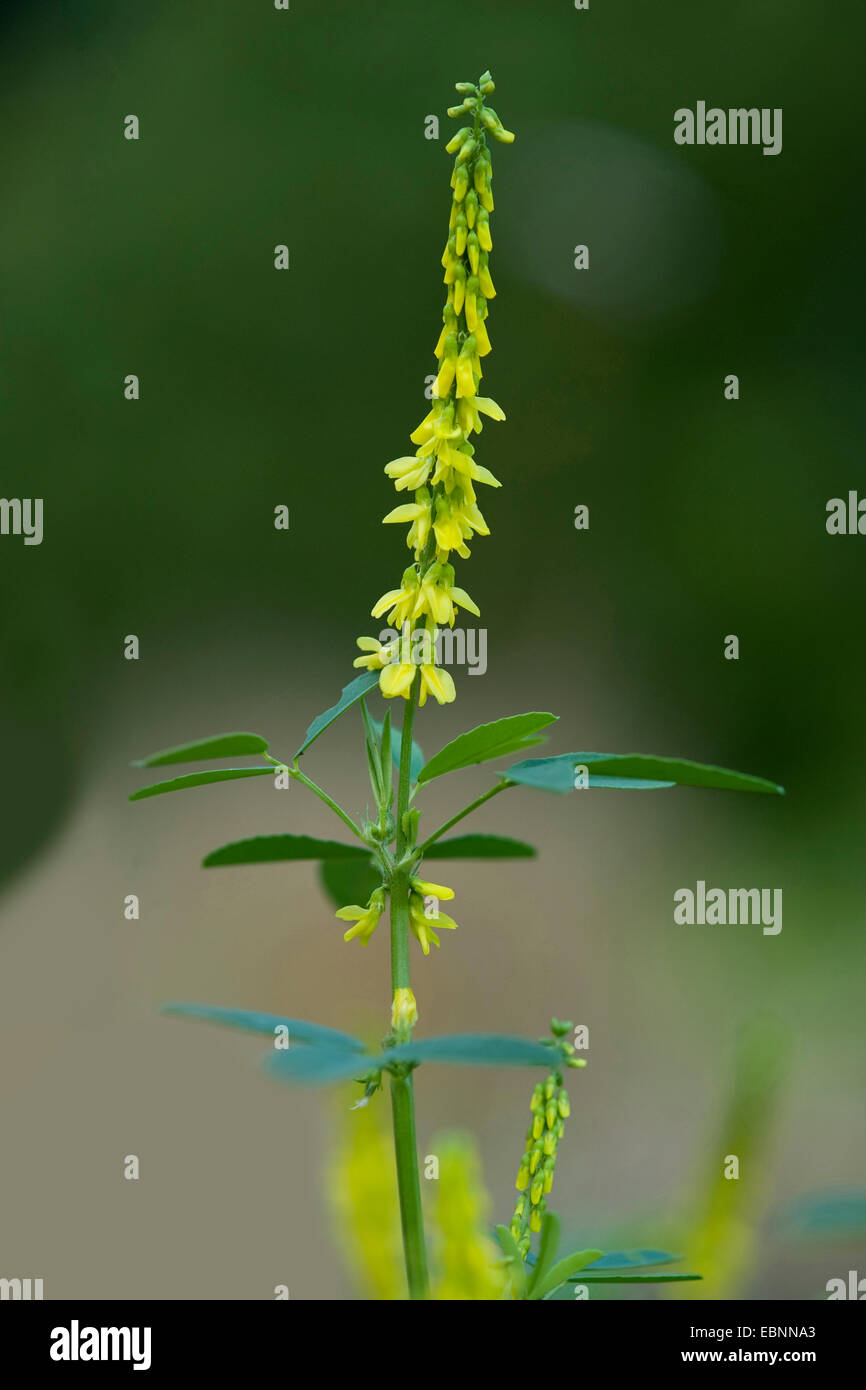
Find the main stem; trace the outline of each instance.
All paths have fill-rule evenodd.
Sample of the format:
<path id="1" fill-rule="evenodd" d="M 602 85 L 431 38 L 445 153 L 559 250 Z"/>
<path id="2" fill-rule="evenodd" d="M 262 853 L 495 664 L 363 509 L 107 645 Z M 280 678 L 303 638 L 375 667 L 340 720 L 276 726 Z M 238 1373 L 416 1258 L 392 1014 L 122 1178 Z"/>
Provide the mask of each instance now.
<path id="1" fill-rule="evenodd" d="M 403 1077 L 392 1075 L 390 1084 L 396 1165 L 405 1263 L 410 1300 L 425 1300 L 428 1296 L 428 1281 L 415 1126 L 413 1083 L 411 1073 Z M 391 882 L 391 969 L 393 990 L 410 988 L 409 945 L 409 872 L 405 866 L 396 870 Z M 412 734 L 420 673 L 416 672 L 406 709 L 402 730 L 397 802 L 396 860 L 398 864 L 407 850 L 407 837 L 403 823 L 409 804 Z"/>

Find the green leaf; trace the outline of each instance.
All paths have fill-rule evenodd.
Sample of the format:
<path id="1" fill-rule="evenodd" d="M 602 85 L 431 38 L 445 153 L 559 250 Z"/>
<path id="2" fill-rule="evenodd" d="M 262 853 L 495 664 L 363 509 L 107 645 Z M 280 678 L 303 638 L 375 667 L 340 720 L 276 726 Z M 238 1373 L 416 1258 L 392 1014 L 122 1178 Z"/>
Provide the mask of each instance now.
<path id="1" fill-rule="evenodd" d="M 540 1297 L 535 1291 L 544 1287 L 545 1277 L 553 1264 L 560 1241 L 561 1233 L 561 1223 L 559 1217 L 553 1211 L 548 1211 L 543 1214 L 538 1256 L 533 1270 L 528 1282 L 526 1292 L 529 1299 Z"/>
<path id="2" fill-rule="evenodd" d="M 211 867 L 270 862 L 301 860 L 356 860 L 369 861 L 369 851 L 362 846 L 292 834 L 275 834 L 258 836 L 230 843 L 208 854 L 202 862 L 203 867 Z"/>
<path id="3" fill-rule="evenodd" d="M 503 1224 L 495 1227 L 496 1236 L 504 1255 L 506 1267 L 517 1297 L 521 1298 L 525 1290 L 527 1273 L 522 1254 L 509 1228 Z"/>
<path id="4" fill-rule="evenodd" d="M 269 1054 L 264 1060 L 265 1071 L 280 1080 L 312 1085 L 327 1084 L 360 1077 L 370 1070 L 371 1059 L 343 1048 L 329 1047 L 303 1047 Z"/>
<path id="5" fill-rule="evenodd" d="M 595 1274 L 585 1271 L 565 1282 L 582 1284 L 599 1283 L 615 1283 L 644 1284 L 695 1281 L 701 1280 L 704 1276 L 694 1273 Z"/>
<path id="6" fill-rule="evenodd" d="M 260 767 L 223 769 L 212 769 L 203 772 L 186 775 L 139 789 L 128 797 L 131 802 L 170 792 L 207 784 L 269 774 L 274 775 L 277 769 L 274 765 Z"/>
<path id="7" fill-rule="evenodd" d="M 584 1250 L 575 1252 L 556 1263 L 543 1278 L 537 1280 L 533 1283 L 531 1298 L 539 1300 L 545 1298 L 566 1282 L 582 1282 L 573 1279 L 573 1275 L 601 1256 L 601 1252 L 597 1250 Z"/>
<path id="8" fill-rule="evenodd" d="M 507 837 L 489 834 L 469 834 L 436 841 L 425 851 L 424 859 L 493 859 L 526 858 L 536 856 L 537 851 L 533 846 L 518 840 Z"/>
<path id="9" fill-rule="evenodd" d="M 418 781 L 419 774 L 424 764 L 424 755 L 418 744 L 413 740 L 411 745 L 410 768 L 410 778 L 413 783 Z M 392 760 L 394 767 L 399 767 L 402 747 L 402 729 L 391 727 L 391 740 Z M 381 740 L 383 729 L 383 722 L 372 720 L 373 726 Z"/>
<path id="10" fill-rule="evenodd" d="M 449 1035 L 413 1042 L 363 1056 L 350 1058 L 343 1052 L 343 1062 L 336 1053 L 328 1059 L 322 1058 L 320 1063 L 309 1060 L 300 1049 L 275 1055 L 267 1064 L 270 1071 L 283 1079 L 302 1081 L 311 1084 L 321 1084 L 371 1072 L 378 1072 L 394 1064 L 419 1064 L 423 1062 L 463 1065 L 498 1065 L 509 1066 L 542 1065 L 550 1069 L 558 1055 L 552 1048 L 517 1037 L 478 1034 L 474 1035 Z"/>
<path id="11" fill-rule="evenodd" d="M 373 891 L 382 885 L 382 875 L 368 854 L 365 863 L 362 859 L 322 861 L 319 868 L 319 879 L 324 891 L 337 909 L 351 904 L 366 905 Z"/>
<path id="12" fill-rule="evenodd" d="M 289 1031 L 290 1046 L 297 1042 L 310 1046 L 351 1051 L 355 1056 L 366 1051 L 365 1045 L 361 1040 L 338 1030 L 297 1019 L 253 1011 L 183 1003 L 172 1003 L 163 1006 L 160 1012 L 214 1023 L 244 1031 L 272 1036 L 277 1027 L 286 1027 Z"/>
<path id="13" fill-rule="evenodd" d="M 480 726 L 459 736 L 449 743 L 421 768 L 418 777 L 419 783 L 425 783 L 445 773 L 505 755 L 543 741 L 533 735 L 559 718 L 551 713 L 533 712 L 504 718 Z"/>
<path id="14" fill-rule="evenodd" d="M 648 1249 L 635 1249 L 605 1253 L 591 1265 L 592 1271 L 620 1270 L 678 1262 L 684 1256 L 663 1251 Z"/>
<path id="15" fill-rule="evenodd" d="M 576 766 L 586 766 L 589 771 L 589 787 L 608 787 L 624 789 L 652 789 L 677 785 L 706 787 L 777 794 L 784 794 L 783 788 L 762 778 L 684 759 L 655 757 L 650 755 L 634 754 L 619 755 L 589 752 L 574 752 L 543 759 L 529 759 L 514 765 L 501 774 L 508 781 L 559 793 L 574 791 L 574 770 Z"/>
<path id="16" fill-rule="evenodd" d="M 257 734 L 246 732 L 236 732 L 214 736 L 163 750 L 133 762 L 133 766 L 148 767 L 181 763 L 205 759 L 263 753 L 269 749 L 268 741 Z"/>
<path id="17" fill-rule="evenodd" d="M 378 684 L 379 672 L 365 671 L 345 686 L 337 703 L 317 716 L 308 727 L 302 743 L 294 756 L 298 759 L 309 747 L 337 718 Z"/>
<path id="18" fill-rule="evenodd" d="M 434 1062 L 459 1065 L 492 1065 L 515 1066 L 545 1065 L 550 1069 L 554 1067 L 560 1054 L 549 1046 L 514 1036 L 490 1034 L 454 1034 L 413 1041 L 393 1048 L 383 1055 L 390 1060 L 405 1062 Z"/>

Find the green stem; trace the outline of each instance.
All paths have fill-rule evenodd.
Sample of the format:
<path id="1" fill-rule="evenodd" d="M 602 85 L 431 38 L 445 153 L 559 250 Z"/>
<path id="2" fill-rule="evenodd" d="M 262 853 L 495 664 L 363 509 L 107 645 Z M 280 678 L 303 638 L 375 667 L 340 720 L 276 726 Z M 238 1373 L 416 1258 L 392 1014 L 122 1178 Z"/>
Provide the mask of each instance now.
<path id="1" fill-rule="evenodd" d="M 415 1129 L 413 1086 L 411 1076 L 399 1077 L 391 1075 L 391 1098 L 396 1161 L 403 1241 L 410 1300 L 425 1300 L 428 1296 L 428 1286 L 425 1241 L 422 1215 Z"/>
<path id="2" fill-rule="evenodd" d="M 415 1128 L 413 1084 L 411 1074 L 404 1077 L 391 1075 L 391 1095 L 395 1153 L 404 1252 L 410 1300 L 422 1300 L 428 1297 L 428 1279 Z M 410 988 L 409 939 L 409 872 L 405 866 L 396 870 L 391 879 L 391 970 L 393 990 Z M 403 820 L 409 806 L 412 734 L 420 675 L 416 674 L 406 707 L 401 737 L 401 753 L 398 779 L 396 857 L 398 863 L 406 851 L 408 839 Z"/>
<path id="3" fill-rule="evenodd" d="M 507 780 L 500 782 L 472 802 L 444 823 L 417 848 L 418 856 L 422 857 L 429 847 L 452 827 L 500 792 L 516 784 Z"/>

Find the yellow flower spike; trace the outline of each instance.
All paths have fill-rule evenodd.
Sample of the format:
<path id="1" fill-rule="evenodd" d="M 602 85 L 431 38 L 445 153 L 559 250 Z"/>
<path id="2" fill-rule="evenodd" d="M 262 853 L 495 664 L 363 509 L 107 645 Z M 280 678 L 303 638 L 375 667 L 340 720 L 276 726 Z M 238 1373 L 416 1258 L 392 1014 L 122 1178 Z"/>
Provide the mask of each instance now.
<path id="1" fill-rule="evenodd" d="M 500 1251 L 487 1234 L 490 1226 L 490 1199 L 484 1187 L 480 1163 L 474 1144 L 466 1136 L 454 1135 L 434 1139 L 430 1147 L 440 1157 L 439 1180 L 431 1185 L 435 1190 L 432 1205 L 431 1235 L 433 1275 L 431 1293 L 435 1301 L 497 1301 L 503 1297 L 507 1282 Z"/>
<path id="2" fill-rule="evenodd" d="M 460 610 L 480 616 L 480 610 L 462 587 L 455 586 L 451 555 L 469 559 L 472 537 L 489 535 L 489 526 L 478 505 L 475 485 L 501 486 L 494 474 L 476 462 L 470 436 L 481 433 L 485 418 L 504 419 L 504 411 L 488 397 L 478 395 L 483 374 L 482 360 L 492 351 L 486 324 L 494 291 L 488 259 L 493 244 L 490 227 L 492 163 L 487 138 L 510 139 L 493 110 L 484 106 L 484 97 L 493 88 L 488 73 L 477 84 L 461 84 L 465 98 L 450 111 L 467 122 L 447 144 L 455 158 L 446 244 L 441 258 L 447 290 L 434 356 L 438 363 L 430 409 L 410 435 L 416 454 L 393 459 L 384 467 L 397 492 L 415 497 L 386 511 L 383 524 L 406 524 L 406 543 L 415 560 L 398 587 L 380 597 L 371 613 L 412 634 L 416 624 L 453 627 Z M 408 698 L 414 690 L 421 706 L 430 695 L 442 705 L 456 698 L 452 675 L 436 665 L 431 655 L 386 648 L 369 638 L 354 665 L 379 672 L 380 689 L 385 696 Z M 418 924 L 417 935 L 426 953 L 438 940 L 435 930 Z"/>

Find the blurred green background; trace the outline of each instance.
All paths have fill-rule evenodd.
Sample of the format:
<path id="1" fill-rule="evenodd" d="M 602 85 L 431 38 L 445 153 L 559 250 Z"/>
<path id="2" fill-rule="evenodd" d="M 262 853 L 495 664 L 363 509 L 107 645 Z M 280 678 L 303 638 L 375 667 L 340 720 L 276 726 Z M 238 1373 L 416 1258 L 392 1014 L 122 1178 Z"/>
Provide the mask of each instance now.
<path id="1" fill-rule="evenodd" d="M 578 1078 L 555 1204 L 590 1239 L 698 1230 L 709 1177 L 721 1171 L 742 1039 L 769 1020 L 784 1073 L 736 1215 L 754 1235 L 723 1296 L 823 1298 L 825 1281 L 866 1261 L 856 1220 L 796 1245 L 778 1213 L 805 1194 L 855 1189 L 864 1176 L 863 866 L 864 538 L 826 535 L 826 500 L 866 486 L 862 449 L 862 10 L 785 1 L 650 4 L 380 3 L 122 5 L 49 2 L 4 9 L 0 114 L 4 127 L 3 495 L 45 498 L 44 544 L 1 537 L 6 807 L 0 1018 L 5 1064 L 4 1273 L 45 1277 L 47 1296 L 269 1297 L 276 1281 L 301 1298 L 351 1297 L 317 1199 L 329 1121 L 317 1098 L 281 1092 L 255 1072 L 256 1045 L 158 1019 L 165 998 L 270 1008 L 376 1032 L 387 1003 L 386 939 L 348 948 L 304 865 L 201 874 L 200 856 L 225 840 L 285 828 L 333 834 L 324 809 L 254 782 L 129 807 L 131 757 L 228 727 L 257 729 L 283 754 L 350 676 L 355 635 L 378 630 L 368 610 L 406 564 L 400 531 L 378 527 L 394 496 L 382 469 L 421 418 L 443 296 L 439 263 L 448 217 L 452 83 L 491 68 L 513 147 L 495 147 L 494 280 L 485 386 L 509 416 L 479 440 L 479 457 L 505 484 L 483 507 L 493 533 L 458 570 L 490 634 L 487 675 L 457 674 L 457 704 L 423 711 L 416 733 L 428 753 L 472 723 L 529 708 L 561 715 L 550 752 L 579 748 L 685 755 L 769 776 L 788 787 L 786 801 L 693 791 L 553 800 L 527 790 L 497 801 L 476 827 L 527 835 L 546 847 L 536 864 L 451 869 L 459 931 L 414 970 L 424 1031 L 493 1027 L 537 1034 L 553 1012 L 591 1026 L 590 1066 Z M 526 1076 L 433 1072 L 419 1079 L 420 1137 L 460 1124 L 476 1129 L 501 1220 L 508 1213 L 525 1120 Z M 696 882 L 784 889 L 784 930 L 673 926 L 673 891 Z M 696 104 L 783 108 L 784 149 L 676 147 L 672 113 Z M 308 772 L 357 810 L 367 797 L 358 724 L 349 715 L 311 754 Z M 425 823 L 491 784 L 481 768 L 432 790 Z M 142 1155 L 142 1182 L 122 1182 L 123 1155 Z M 141 921 L 123 920 L 123 896 L 141 895 Z M 140 636 L 141 660 L 123 660 L 125 634 Z M 740 636 L 740 661 L 722 659 L 726 634 Z M 276 244 L 290 246 L 291 270 L 272 268 Z M 576 244 L 590 245 L 590 271 L 573 269 Z M 126 374 L 140 376 L 141 400 L 124 400 Z M 290 531 L 272 528 L 278 503 L 290 506 Z M 590 530 L 573 529 L 576 504 L 590 506 Z M 726 374 L 739 375 L 740 400 L 723 399 Z M 128 113 L 140 117 L 140 140 L 122 138 Z M 427 115 L 441 118 L 440 140 L 424 139 Z"/>

